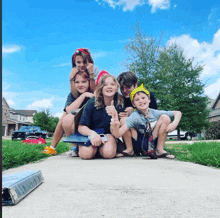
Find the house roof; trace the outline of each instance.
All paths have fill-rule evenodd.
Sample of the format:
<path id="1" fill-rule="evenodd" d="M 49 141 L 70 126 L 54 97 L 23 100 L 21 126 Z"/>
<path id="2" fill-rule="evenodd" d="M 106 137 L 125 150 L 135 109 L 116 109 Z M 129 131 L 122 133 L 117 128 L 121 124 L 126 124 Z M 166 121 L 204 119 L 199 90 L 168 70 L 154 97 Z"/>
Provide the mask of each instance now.
<path id="1" fill-rule="evenodd" d="M 216 109 L 210 112 L 209 117 L 209 118 L 213 117 L 220 116 L 220 108 L 218 109 Z"/>
<path id="2" fill-rule="evenodd" d="M 209 98 L 209 101 L 207 105 L 207 108 L 212 108 L 213 105 L 216 100 L 217 99 L 213 99 Z"/>
<path id="3" fill-rule="evenodd" d="M 220 99 L 220 91 L 215 101 L 212 106 L 212 107 L 214 110 L 217 103 Z"/>
<path id="4" fill-rule="evenodd" d="M 38 112 L 35 110 L 19 110 L 11 109 L 11 112 L 15 114 L 27 116 L 32 116 L 36 113 Z"/>
<path id="5" fill-rule="evenodd" d="M 3 96 L 2 99 L 2 103 L 4 101 L 7 107 L 10 109 L 10 107 L 7 102 L 5 98 Z"/>

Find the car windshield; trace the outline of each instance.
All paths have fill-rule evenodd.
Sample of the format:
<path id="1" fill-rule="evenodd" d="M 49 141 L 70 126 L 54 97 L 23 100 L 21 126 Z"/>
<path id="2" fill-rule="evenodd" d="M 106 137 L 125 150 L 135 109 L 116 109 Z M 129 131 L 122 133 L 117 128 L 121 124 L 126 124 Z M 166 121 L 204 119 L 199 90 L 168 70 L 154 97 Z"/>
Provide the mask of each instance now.
<path id="1" fill-rule="evenodd" d="M 25 131 L 26 131 L 30 129 L 30 126 L 23 126 L 18 130 Z"/>

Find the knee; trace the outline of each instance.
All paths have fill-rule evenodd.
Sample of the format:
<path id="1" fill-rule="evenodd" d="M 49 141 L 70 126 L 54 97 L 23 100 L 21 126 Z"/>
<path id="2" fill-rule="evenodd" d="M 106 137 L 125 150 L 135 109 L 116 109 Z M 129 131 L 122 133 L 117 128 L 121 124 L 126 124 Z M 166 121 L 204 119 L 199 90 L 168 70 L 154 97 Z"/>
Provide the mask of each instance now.
<path id="1" fill-rule="evenodd" d="M 70 114 L 68 114 L 62 118 L 61 123 L 62 121 L 62 125 L 63 127 L 67 127 L 71 126 L 74 121 L 74 115 Z"/>
<path id="2" fill-rule="evenodd" d="M 89 160 L 93 158 L 94 156 L 94 152 L 90 149 L 82 149 L 84 148 L 80 149 L 79 147 L 79 151 L 78 154 L 81 158 L 85 160 Z"/>
<path id="3" fill-rule="evenodd" d="M 171 122 L 171 120 L 169 116 L 167 115 L 161 115 L 161 117 L 160 117 L 163 123 L 170 124 Z"/>
<path id="4" fill-rule="evenodd" d="M 102 155 L 103 158 L 107 159 L 111 159 L 115 157 L 116 155 L 116 149 L 115 151 L 111 150 L 107 151 L 105 151 Z"/>

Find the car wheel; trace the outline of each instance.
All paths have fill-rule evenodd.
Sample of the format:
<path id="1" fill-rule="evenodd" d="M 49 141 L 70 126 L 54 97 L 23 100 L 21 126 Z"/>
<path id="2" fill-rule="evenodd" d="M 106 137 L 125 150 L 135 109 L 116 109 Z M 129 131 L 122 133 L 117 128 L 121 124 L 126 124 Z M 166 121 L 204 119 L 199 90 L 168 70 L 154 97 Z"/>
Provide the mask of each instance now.
<path id="1" fill-rule="evenodd" d="M 187 139 L 185 140 L 192 140 L 192 135 L 191 135 L 188 133 L 187 133 L 185 138 Z"/>
<path id="2" fill-rule="evenodd" d="M 14 140 L 14 137 L 12 137 L 12 140 Z"/>

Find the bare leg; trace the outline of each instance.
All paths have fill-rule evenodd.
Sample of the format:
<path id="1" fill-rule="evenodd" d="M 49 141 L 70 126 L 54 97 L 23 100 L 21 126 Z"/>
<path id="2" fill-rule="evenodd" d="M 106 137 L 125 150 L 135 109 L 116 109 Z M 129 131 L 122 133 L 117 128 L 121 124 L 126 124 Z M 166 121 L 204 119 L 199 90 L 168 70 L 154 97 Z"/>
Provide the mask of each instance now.
<path id="1" fill-rule="evenodd" d="M 74 117 L 72 114 L 68 114 L 64 113 L 60 119 L 56 127 L 52 141 L 51 146 L 55 148 L 61 139 L 63 137 L 64 133 L 68 136 L 72 135 L 75 132 Z"/>
<path id="2" fill-rule="evenodd" d="M 97 151 L 98 147 L 97 147 L 90 145 L 89 147 L 85 146 L 79 145 L 79 150 L 78 155 L 83 159 L 88 160 L 94 158 L 95 155 Z"/>
<path id="3" fill-rule="evenodd" d="M 108 140 L 105 144 L 100 146 L 99 151 L 101 156 L 106 159 L 111 159 L 115 157 L 116 155 L 117 146 L 116 143 L 116 139 L 110 134 L 108 134 L 105 136 L 109 139 Z"/>
<path id="4" fill-rule="evenodd" d="M 126 146 L 126 149 L 123 151 L 129 154 L 131 154 L 133 151 L 132 136 L 132 134 L 130 130 L 129 130 L 122 136 Z M 124 117 L 120 119 L 120 126 L 122 126 L 125 122 L 127 118 L 128 117 Z"/>
<path id="5" fill-rule="evenodd" d="M 57 145 L 59 141 L 60 141 L 64 134 L 64 131 L 62 126 L 62 122 L 63 118 L 68 114 L 64 113 L 60 119 L 56 127 L 53 137 L 51 145 L 52 147 L 56 148 Z"/>
<path id="6" fill-rule="evenodd" d="M 62 122 L 62 126 L 64 131 L 67 136 L 68 136 L 72 135 L 75 131 L 75 127 L 74 118 L 75 116 L 71 114 L 67 114 L 63 119 Z"/>
<path id="7" fill-rule="evenodd" d="M 165 140 L 166 142 L 167 133 L 165 132 L 166 128 L 171 122 L 170 118 L 166 115 L 161 115 L 153 131 L 153 137 L 154 139 L 158 137 L 158 141 L 156 151 L 157 156 L 162 154 L 167 152 L 164 150 Z M 175 157 L 172 154 L 173 158 Z M 170 158 L 172 158 L 171 156 Z"/>

